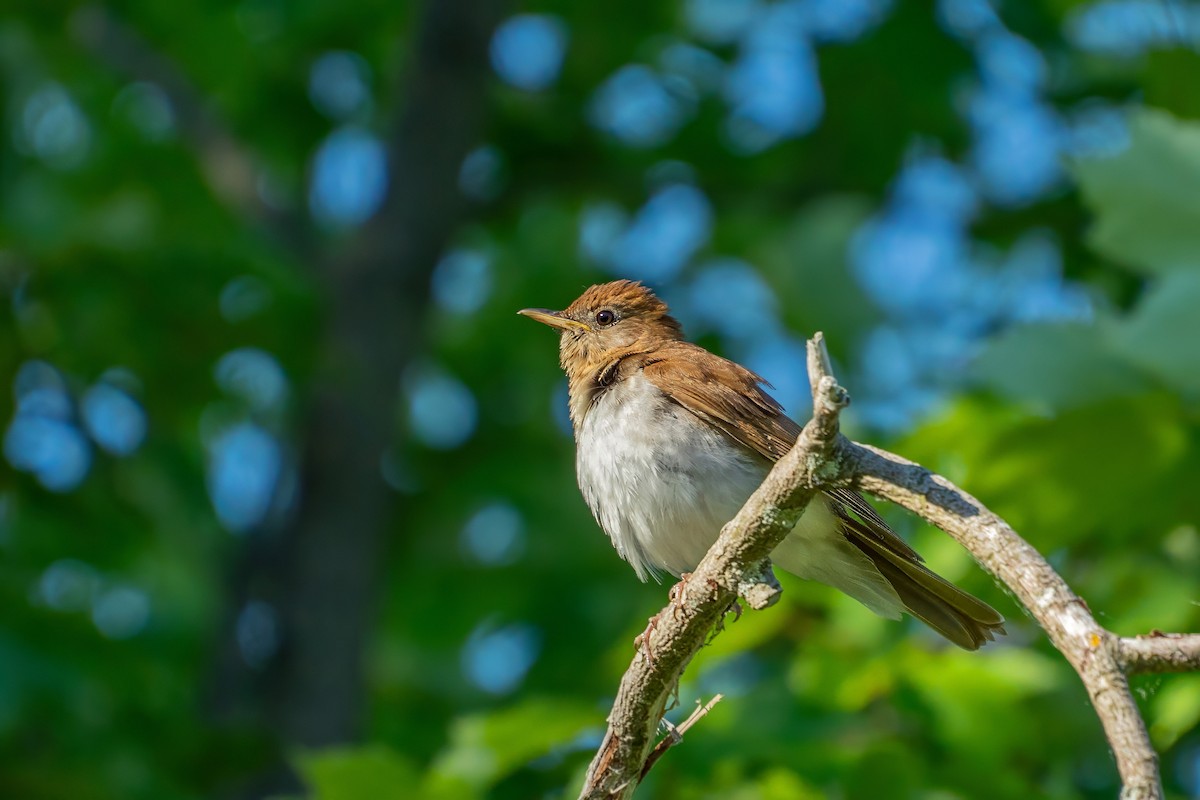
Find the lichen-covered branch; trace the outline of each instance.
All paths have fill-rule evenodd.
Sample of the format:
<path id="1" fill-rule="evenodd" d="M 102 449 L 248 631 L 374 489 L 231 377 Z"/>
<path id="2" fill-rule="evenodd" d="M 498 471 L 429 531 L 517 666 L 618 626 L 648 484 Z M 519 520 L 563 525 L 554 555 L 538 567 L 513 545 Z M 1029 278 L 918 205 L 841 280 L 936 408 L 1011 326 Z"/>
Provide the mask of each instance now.
<path id="1" fill-rule="evenodd" d="M 808 363 L 813 392 L 814 416 L 787 457 L 780 461 L 716 542 L 693 575 L 673 590 L 673 601 L 650 623 L 641 650 L 624 676 L 602 744 L 589 769 L 581 798 L 630 798 L 647 765 L 656 726 L 684 668 L 735 597 L 741 594 L 757 609 L 773 602 L 779 591 L 765 559 L 790 530 L 813 495 L 823 487 L 850 485 L 902 506 L 952 536 L 1017 597 L 1080 676 L 1109 741 L 1123 785 L 1121 800 L 1160 800 L 1163 795 L 1157 759 L 1127 680 L 1127 674 L 1200 670 L 1200 634 L 1151 634 L 1130 638 L 1119 637 L 1099 625 L 1084 602 L 1038 552 L 997 515 L 943 477 L 885 451 L 847 441 L 838 435 L 838 414 L 849 401 L 832 374 L 820 334 L 809 342 Z"/>
<path id="2" fill-rule="evenodd" d="M 693 573 L 673 590 L 673 601 L 650 622 L 639 649 L 621 682 L 603 741 L 589 768 L 580 797 L 590 800 L 631 798 L 655 743 L 655 731 L 683 670 L 704 643 L 708 635 L 740 593 L 767 585 L 764 564 L 772 549 L 790 532 L 815 494 L 818 474 L 822 473 L 837 441 L 838 414 L 848 401 L 845 392 L 828 373 L 823 340 L 819 334 L 808 345 L 814 398 L 814 419 L 806 425 L 793 449 L 781 459 L 734 519 L 724 527 L 719 538 Z"/>

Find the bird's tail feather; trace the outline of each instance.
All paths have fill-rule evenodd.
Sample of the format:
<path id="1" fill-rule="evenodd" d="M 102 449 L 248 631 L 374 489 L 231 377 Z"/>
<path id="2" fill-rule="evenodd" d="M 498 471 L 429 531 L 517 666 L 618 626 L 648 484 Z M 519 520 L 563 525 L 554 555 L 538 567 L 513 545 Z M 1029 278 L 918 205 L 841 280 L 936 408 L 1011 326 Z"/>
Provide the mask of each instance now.
<path id="1" fill-rule="evenodd" d="M 907 611 L 955 644 L 969 650 L 974 650 L 1004 631 L 1002 616 L 989 605 L 960 589 L 909 556 L 889 548 L 876 538 L 856 529 L 857 525 L 842 525 L 848 540 L 866 555 L 894 589 Z"/>

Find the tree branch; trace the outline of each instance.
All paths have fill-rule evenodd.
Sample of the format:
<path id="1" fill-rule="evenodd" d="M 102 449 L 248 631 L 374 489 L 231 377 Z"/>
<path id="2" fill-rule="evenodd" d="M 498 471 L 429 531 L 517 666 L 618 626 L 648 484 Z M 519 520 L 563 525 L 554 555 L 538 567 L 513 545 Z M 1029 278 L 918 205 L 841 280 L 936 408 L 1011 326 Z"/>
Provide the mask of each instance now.
<path id="1" fill-rule="evenodd" d="M 792 450 L 779 461 L 735 518 L 724 527 L 719 537 L 695 571 L 672 590 L 674 600 L 654 618 L 643 637 L 642 646 L 621 681 L 603 741 L 590 766 L 580 797 L 592 800 L 632 797 L 652 749 L 657 725 L 685 667 L 703 645 L 709 633 L 736 598 L 740 587 L 760 585 L 764 562 L 775 545 L 792 530 L 815 493 L 816 476 L 823 471 L 837 444 L 838 414 L 848 401 L 845 392 L 827 371 L 828 360 L 820 334 L 808 343 L 815 417 L 806 425 Z"/>
<path id="2" fill-rule="evenodd" d="M 1157 673 L 1200 671 L 1200 634 L 1165 633 L 1154 631 L 1149 634 L 1135 637 L 1122 637 L 1117 640 L 1117 658 L 1128 674 Z"/>
<path id="3" fill-rule="evenodd" d="M 1117 654 L 1117 638 L 1097 623 L 1083 600 L 1076 595 L 1047 561 L 1003 520 L 946 479 L 904 459 L 869 446 L 847 443 L 843 451 L 843 474 L 861 489 L 904 507 L 949 534 L 1013 592 L 1076 671 L 1085 686 L 1111 746 L 1123 784 L 1122 800 L 1149 800 L 1163 797 L 1157 759 Z"/>
<path id="4" fill-rule="evenodd" d="M 651 621 L 639 653 L 624 676 L 609 721 L 609 729 L 589 769 L 581 798 L 629 798 L 649 766 L 654 729 L 685 667 L 739 591 L 767 585 L 769 551 L 788 534 L 812 497 L 823 488 L 848 484 L 900 505 L 952 536 L 1019 599 L 1080 676 L 1111 745 L 1123 786 L 1121 800 L 1160 800 L 1163 795 L 1157 759 L 1126 677 L 1127 673 L 1200 670 L 1200 634 L 1161 634 L 1122 639 L 1099 625 L 1085 603 L 1039 553 L 998 516 L 942 476 L 885 451 L 847 441 L 838 435 L 838 415 L 849 399 L 833 377 L 820 333 L 809 342 L 808 361 L 815 417 L 805 426 L 796 444 L 724 530 L 693 575 L 672 589 L 672 602 Z M 767 591 L 772 602 L 779 592 Z"/>

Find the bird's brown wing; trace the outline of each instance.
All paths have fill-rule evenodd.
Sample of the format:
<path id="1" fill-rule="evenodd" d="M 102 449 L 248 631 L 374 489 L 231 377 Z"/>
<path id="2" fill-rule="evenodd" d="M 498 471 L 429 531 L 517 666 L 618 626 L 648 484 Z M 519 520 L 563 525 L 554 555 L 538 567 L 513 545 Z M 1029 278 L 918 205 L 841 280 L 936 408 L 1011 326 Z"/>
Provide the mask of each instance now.
<path id="1" fill-rule="evenodd" d="M 662 348 L 642 364 L 643 375 L 673 400 L 700 418 L 710 423 L 747 449 L 756 453 L 774 463 L 790 450 L 799 435 L 800 427 L 784 414 L 779 404 L 762 389 L 763 379 L 749 370 L 689 343 L 678 342 Z"/>
<path id="2" fill-rule="evenodd" d="M 763 389 L 764 380 L 753 372 L 691 344 L 680 342 L 663 349 L 641 364 L 643 375 L 681 406 L 718 428 L 733 440 L 771 462 L 777 461 L 793 447 L 801 429 Z M 840 532 L 874 563 L 896 591 L 908 610 L 959 646 L 973 650 L 1003 631 L 1003 618 L 994 609 L 927 569 L 920 555 L 901 539 L 858 493 L 843 488 L 826 491 L 827 504 L 838 519 Z"/>
<path id="3" fill-rule="evenodd" d="M 714 355 L 696 345 L 680 342 L 660 351 L 642 366 L 644 376 L 681 406 L 714 425 L 731 438 L 771 462 L 778 461 L 791 449 L 802 428 L 787 416 L 780 405 L 763 389 L 764 379 L 742 366 Z M 920 555 L 897 535 L 862 496 L 851 490 L 833 489 L 826 492 L 830 507 L 846 528 L 852 528 L 901 556 L 921 561 Z"/>

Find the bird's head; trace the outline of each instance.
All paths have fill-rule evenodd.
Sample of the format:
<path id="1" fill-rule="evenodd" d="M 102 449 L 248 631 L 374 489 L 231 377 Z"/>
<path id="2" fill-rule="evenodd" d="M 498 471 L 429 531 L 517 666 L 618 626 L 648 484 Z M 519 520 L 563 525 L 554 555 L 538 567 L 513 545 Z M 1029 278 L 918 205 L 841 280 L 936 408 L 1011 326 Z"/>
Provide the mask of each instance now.
<path id="1" fill-rule="evenodd" d="M 564 310 L 522 309 L 518 313 L 560 330 L 560 360 L 565 371 L 572 376 L 598 369 L 625 354 L 650 351 L 663 342 L 680 340 L 682 336 L 681 326 L 668 312 L 667 305 L 648 288 L 635 281 L 620 280 L 592 286 Z"/>

